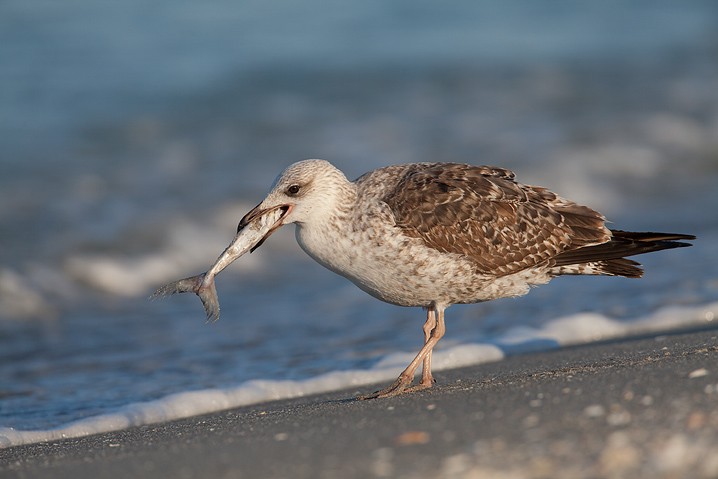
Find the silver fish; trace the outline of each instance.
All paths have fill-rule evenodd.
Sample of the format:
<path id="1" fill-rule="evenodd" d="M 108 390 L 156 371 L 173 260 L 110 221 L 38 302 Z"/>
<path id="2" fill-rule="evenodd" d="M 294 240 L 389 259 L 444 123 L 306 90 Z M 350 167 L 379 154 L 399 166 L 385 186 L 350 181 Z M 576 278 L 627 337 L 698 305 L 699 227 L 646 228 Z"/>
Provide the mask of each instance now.
<path id="1" fill-rule="evenodd" d="M 282 225 L 282 221 L 291 209 L 290 204 L 268 209 L 261 209 L 259 205 L 244 216 L 238 226 L 237 233 L 233 240 L 207 272 L 198 275 L 178 280 L 161 287 L 152 294 L 151 299 L 167 296 L 178 293 L 192 292 L 198 295 L 204 307 L 208 321 L 215 321 L 219 319 L 220 309 L 214 280 L 216 275 L 247 252 L 252 252 L 257 248 L 277 229 Z"/>

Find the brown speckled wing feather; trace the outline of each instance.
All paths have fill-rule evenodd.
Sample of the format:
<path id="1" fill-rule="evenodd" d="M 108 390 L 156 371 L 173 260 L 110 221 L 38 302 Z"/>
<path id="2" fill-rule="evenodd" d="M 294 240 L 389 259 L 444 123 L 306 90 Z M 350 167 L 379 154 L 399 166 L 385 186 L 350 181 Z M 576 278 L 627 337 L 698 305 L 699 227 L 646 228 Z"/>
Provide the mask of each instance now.
<path id="1" fill-rule="evenodd" d="M 608 241 L 611 233 L 604 227 L 604 218 L 594 210 L 566 200 L 543 188 L 522 185 L 514 181 L 514 174 L 509 170 L 492 167 L 442 163 L 411 165 L 392 191 L 385 196 L 384 200 L 394 214 L 396 224 L 406 235 L 421 239 L 427 246 L 442 252 L 462 255 L 476 262 L 478 273 L 506 275 L 543 263 L 549 264 L 554 257 L 562 252 Z"/>

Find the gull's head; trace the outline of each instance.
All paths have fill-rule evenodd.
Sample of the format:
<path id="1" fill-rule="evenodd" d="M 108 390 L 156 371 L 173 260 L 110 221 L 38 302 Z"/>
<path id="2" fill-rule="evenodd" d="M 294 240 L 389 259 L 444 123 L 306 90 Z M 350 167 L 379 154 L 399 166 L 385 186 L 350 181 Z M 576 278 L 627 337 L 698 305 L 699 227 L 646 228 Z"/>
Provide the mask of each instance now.
<path id="1" fill-rule="evenodd" d="M 239 224 L 239 230 L 255 219 L 272 210 L 279 209 L 283 212 L 275 226 L 269 234 L 284 224 L 295 223 L 301 224 L 317 220 L 334 211 L 337 204 L 351 187 L 349 182 L 341 171 L 325 160 L 311 159 L 294 163 L 285 169 L 275 180 L 269 193 L 263 201 L 243 217 Z"/>

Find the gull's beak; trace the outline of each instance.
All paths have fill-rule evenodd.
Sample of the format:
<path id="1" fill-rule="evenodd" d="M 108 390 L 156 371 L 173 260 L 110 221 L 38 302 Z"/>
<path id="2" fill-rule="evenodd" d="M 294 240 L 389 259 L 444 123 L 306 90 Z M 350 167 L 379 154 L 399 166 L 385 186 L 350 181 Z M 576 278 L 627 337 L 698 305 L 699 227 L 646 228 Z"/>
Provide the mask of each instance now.
<path id="1" fill-rule="evenodd" d="M 290 213 L 295 205 L 289 204 L 285 204 L 267 208 L 262 208 L 262 204 L 260 203 L 246 214 L 239 222 L 237 230 L 238 233 L 246 226 L 254 220 L 275 209 L 282 209 L 282 214 L 272 227 L 259 242 L 250 249 L 250 253 L 262 245 L 271 234 L 284 224 L 284 220 Z"/>

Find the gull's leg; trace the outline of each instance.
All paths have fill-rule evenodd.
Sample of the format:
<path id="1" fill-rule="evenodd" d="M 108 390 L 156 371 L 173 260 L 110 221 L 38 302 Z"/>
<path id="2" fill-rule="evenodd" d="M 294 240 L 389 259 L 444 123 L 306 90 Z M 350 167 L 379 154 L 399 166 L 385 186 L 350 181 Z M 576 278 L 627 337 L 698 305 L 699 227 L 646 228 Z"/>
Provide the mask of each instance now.
<path id="1" fill-rule="evenodd" d="M 417 368 L 431 352 L 436 343 L 442 338 L 445 333 L 444 312 L 444 307 L 435 307 L 437 315 L 436 325 L 431 331 L 429 338 L 417 355 L 407 367 L 391 385 L 386 388 L 369 395 L 359 397 L 358 399 L 368 399 L 392 397 L 414 389 L 410 387 Z M 431 378 L 430 368 L 430 364 L 427 373 Z M 422 378 L 422 385 L 424 381 Z"/>
<path id="2" fill-rule="evenodd" d="M 412 388 L 416 390 L 428 388 L 433 385 L 434 381 L 431 371 L 431 367 L 432 351 L 430 350 L 426 355 L 423 361 L 422 374 L 422 378 L 420 383 Z M 425 341 L 424 345 L 429 342 L 431 335 L 437 324 L 434 306 L 430 306 L 427 311 L 427 319 L 423 327 Z"/>

